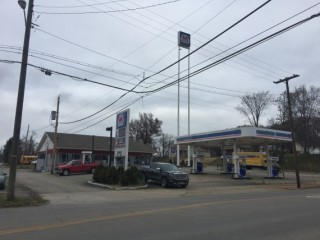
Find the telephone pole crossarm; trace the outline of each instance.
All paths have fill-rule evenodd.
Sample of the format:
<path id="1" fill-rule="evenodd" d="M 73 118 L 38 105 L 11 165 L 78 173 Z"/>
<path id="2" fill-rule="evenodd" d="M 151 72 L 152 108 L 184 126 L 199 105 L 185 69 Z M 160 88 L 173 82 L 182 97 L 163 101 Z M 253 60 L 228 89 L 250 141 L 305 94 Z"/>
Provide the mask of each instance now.
<path id="1" fill-rule="evenodd" d="M 277 81 L 274 81 L 275 84 L 278 84 L 283 82 L 288 81 L 294 78 L 299 77 L 301 76 L 297 74 L 293 74 L 293 76 L 284 78 L 285 79 L 281 79 Z"/>

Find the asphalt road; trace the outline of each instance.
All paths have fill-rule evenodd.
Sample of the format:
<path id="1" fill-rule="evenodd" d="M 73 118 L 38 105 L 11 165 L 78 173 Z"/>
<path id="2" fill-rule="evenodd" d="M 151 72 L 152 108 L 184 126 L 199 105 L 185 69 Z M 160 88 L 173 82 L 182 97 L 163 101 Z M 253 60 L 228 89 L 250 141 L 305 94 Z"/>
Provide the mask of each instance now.
<path id="1" fill-rule="evenodd" d="M 37 173 L 27 170 L 18 171 L 17 180 L 19 184 L 23 182 L 50 200 L 50 204 L 36 207 L 0 209 L 0 240 L 51 239 L 78 239 L 111 239 L 148 239 L 153 240 L 162 239 L 287 239 L 293 240 L 298 239 L 320 239 L 320 192 L 318 188 L 297 190 L 292 187 L 291 179 L 275 184 L 263 184 L 260 178 L 249 180 L 235 181 L 226 176 L 210 174 L 190 176 L 191 180 L 190 186 L 185 189 L 163 189 L 158 185 L 151 182 L 149 188 L 141 190 L 125 190 L 121 191 L 107 190 L 92 186 L 87 183 L 91 176 L 86 174 L 63 177 L 47 174 Z"/>

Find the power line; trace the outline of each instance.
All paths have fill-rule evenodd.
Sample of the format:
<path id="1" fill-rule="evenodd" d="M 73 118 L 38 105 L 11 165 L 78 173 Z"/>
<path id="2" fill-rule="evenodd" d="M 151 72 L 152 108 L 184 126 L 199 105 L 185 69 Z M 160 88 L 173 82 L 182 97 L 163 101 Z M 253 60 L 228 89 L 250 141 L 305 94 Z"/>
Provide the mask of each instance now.
<path id="1" fill-rule="evenodd" d="M 297 16 L 311 9 L 320 4 L 320 3 L 318 3 L 314 5 L 292 16 L 272 26 L 245 40 L 219 53 L 212 57 L 201 62 L 197 64 L 192 66 L 191 68 L 193 68 L 210 60 L 223 54 L 224 53 L 226 53 L 233 49 L 250 40 L 272 29 Z M 162 82 L 169 79 L 175 77 L 177 74 L 174 75 L 169 77 L 163 80 Z M 150 86 L 151 87 L 157 84 L 162 83 L 160 82 L 158 82 Z M 183 71 L 184 72 L 187 70 Z"/>
<path id="2" fill-rule="evenodd" d="M 58 8 L 56 9 L 63 8 L 79 8 L 95 6 L 100 5 L 116 3 L 125 1 L 129 1 L 127 0 L 116 0 L 114 1 L 110 1 L 101 3 L 91 4 L 80 5 L 66 6 L 57 6 L 41 5 L 34 5 L 35 7 L 48 8 Z"/>
<path id="3" fill-rule="evenodd" d="M 230 30 L 237 25 L 243 21 L 257 11 L 263 7 L 271 1 L 272 0 L 268 0 L 257 8 L 252 11 L 233 24 L 229 27 L 224 30 L 214 37 L 210 39 L 210 40 L 203 44 L 199 47 L 192 51 L 188 54 L 177 61 L 173 63 L 159 71 L 145 78 L 145 80 L 150 78 L 154 76 L 159 74 L 175 65 L 188 57 L 201 49 L 216 39 L 221 36 L 225 33 Z"/>
<path id="4" fill-rule="evenodd" d="M 104 13 L 102 14 L 111 13 L 123 12 L 132 11 L 142 10 L 144 9 L 156 7 L 160 6 L 174 3 L 179 1 L 181 0 L 174 0 L 166 2 L 151 5 L 135 8 L 130 8 L 117 10 L 105 11 L 92 12 L 88 11 L 82 12 L 48 12 L 38 11 L 34 11 L 35 13 L 53 15 L 70 15 L 89 14 L 99 14 Z"/>
<path id="5" fill-rule="evenodd" d="M 115 103 L 126 95 L 130 92 L 137 92 L 133 90 L 137 87 L 148 78 L 152 78 L 151 77 L 161 73 L 162 72 L 171 67 L 180 61 L 186 58 L 187 57 L 184 57 L 179 60 L 175 62 L 167 67 L 148 77 L 143 79 L 138 83 L 129 91 L 123 94 L 117 99 L 107 106 L 100 110 L 86 117 L 77 120 L 61 123 L 64 124 L 70 124 L 82 121 L 87 119 L 101 112 L 109 107 L 113 104 Z M 212 41 L 225 33 L 250 16 L 271 1 L 272 0 L 268 0 L 263 4 L 246 15 L 235 23 L 210 40 L 206 42 L 206 43 L 199 47 L 195 50 L 191 52 L 188 56 L 196 52 L 208 44 Z M 142 91 L 139 93 L 144 93 L 153 92 L 155 91 Z M 173 85 L 171 84 L 167 85 L 169 86 Z M 161 87 L 162 90 L 165 87 Z"/>
<path id="6" fill-rule="evenodd" d="M 121 63 L 132 67 L 137 68 L 141 70 L 146 71 L 146 69 L 140 67 L 133 64 L 128 63 L 115 58 L 109 56 L 100 52 L 90 49 L 81 45 L 70 41 L 58 36 L 43 30 L 39 28 L 35 27 L 35 29 L 41 32 L 51 36 L 68 43 L 75 46 L 83 49 L 96 54 L 110 59 L 116 61 L 121 62 Z"/>
<path id="7" fill-rule="evenodd" d="M 261 44 L 277 36 L 294 28 L 311 20 L 315 18 L 320 16 L 320 13 L 317 13 L 308 18 L 306 18 L 289 26 L 278 31 L 268 36 L 249 45 L 231 54 L 201 68 L 195 71 L 190 74 L 190 78 L 217 65 L 228 60 Z M 186 80 L 188 77 L 188 75 L 185 76 L 168 84 L 153 90 L 153 92 L 157 92 L 173 85 L 179 82 Z M 140 93 L 150 93 L 150 91 L 145 91 L 147 92 L 137 92 Z"/>
<path id="8" fill-rule="evenodd" d="M 101 112 L 119 100 L 130 92 L 135 92 L 134 89 L 147 79 L 152 77 L 153 76 L 157 75 L 173 66 L 187 57 L 196 52 L 217 38 L 225 33 L 250 16 L 271 1 L 272 0 L 268 0 L 263 4 L 246 15 L 235 23 L 210 40 L 208 41 L 204 44 L 196 49 L 186 56 L 175 62 L 167 67 L 148 77 L 144 79 L 143 79 L 135 86 L 129 91 L 125 90 L 126 91 L 128 91 L 122 95 L 116 100 L 104 108 L 96 112 L 95 113 L 81 119 L 69 122 L 61 123 L 64 124 L 69 124 L 79 122 L 89 118 Z M 140 93 L 145 93 L 149 91 L 144 91 Z M 88 81 L 86 78 L 84 81 Z M 97 83 L 101 85 L 103 85 L 101 83 Z M 149 92 L 153 92 L 155 91 L 151 91 Z M 170 86 L 171 84 L 167 85 Z M 61 74 L 64 75 L 66 74 Z M 70 75 L 65 75 L 68 76 Z M 76 78 L 79 79 L 81 78 Z M 93 82 L 95 81 L 90 81 Z M 163 88 L 162 86 L 161 89 Z"/>
<path id="9" fill-rule="evenodd" d="M 74 133 L 77 133 L 87 129 L 107 119 L 115 115 L 117 113 L 114 113 L 105 118 L 93 124 L 91 124 L 91 125 L 84 128 Z M 139 98 L 133 101 L 133 102 L 128 104 L 121 109 L 116 112 L 122 111 L 126 109 L 130 106 L 132 105 L 141 99 L 142 98 Z"/>
<path id="10" fill-rule="evenodd" d="M 246 57 L 248 57 L 254 59 L 255 62 L 260 62 L 273 68 L 275 68 L 287 74 L 289 72 L 282 69 L 277 66 L 274 66 L 259 59 L 246 55 Z M 170 22 L 174 22 L 164 16 L 152 11 L 148 9 L 147 11 L 153 13 L 153 14 L 162 18 Z M 320 3 L 318 3 L 314 5 L 295 15 L 296 16 L 318 5 Z M 215 43 L 216 43 L 225 47 L 227 47 L 227 46 L 221 43 L 215 41 Z M 204 38 L 208 38 L 207 37 L 203 35 L 198 33 L 198 34 Z M 193 39 L 198 41 L 201 42 L 200 40 L 197 40 L 197 38 L 193 37 Z M 187 29 L 189 28 L 182 26 L 183 27 Z M 135 5 L 140 6 L 138 5 L 134 3 Z M 177 24 L 180 26 L 182 25 Z M 191 31 L 193 30 L 188 29 Z M 133 3 L 132 0 L 131 2 Z M 217 49 L 220 50 L 222 49 Z M 212 45 L 211 47 L 213 47 Z M 256 63 L 255 65 L 257 65 Z"/>

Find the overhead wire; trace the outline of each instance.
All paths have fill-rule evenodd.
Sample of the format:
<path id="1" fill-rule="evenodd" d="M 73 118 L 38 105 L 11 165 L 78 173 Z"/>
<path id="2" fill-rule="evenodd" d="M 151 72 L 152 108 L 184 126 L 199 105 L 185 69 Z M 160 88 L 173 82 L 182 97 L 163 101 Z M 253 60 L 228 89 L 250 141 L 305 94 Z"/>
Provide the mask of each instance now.
<path id="1" fill-rule="evenodd" d="M 292 16 L 270 27 L 262 31 L 255 35 L 250 37 L 231 47 L 205 60 L 192 66 L 191 69 L 196 67 L 197 66 L 215 58 L 225 53 L 231 52 L 229 51 L 239 46 L 246 42 L 247 42 L 252 39 L 257 37 L 257 36 L 261 35 L 266 32 L 286 22 L 295 17 L 320 4 L 320 3 L 318 3 L 314 5 Z M 176 76 L 178 74 L 175 74 L 163 80 L 164 81 L 172 78 Z M 154 84 L 149 87 L 152 87 L 162 82 L 158 82 Z M 182 73 L 186 71 L 188 70 L 183 70 Z"/>
<path id="2" fill-rule="evenodd" d="M 157 92 L 161 90 L 171 86 L 177 83 L 185 80 L 189 77 L 192 77 L 217 65 L 228 60 L 261 44 L 277 36 L 294 28 L 311 20 L 315 18 L 320 16 L 320 13 L 316 14 L 315 14 L 308 18 L 306 18 L 287 27 L 280 30 L 249 45 L 229 55 L 218 60 L 190 73 L 190 76 L 186 75 L 183 77 L 168 84 L 153 90 L 153 92 Z M 150 93 L 150 91 L 145 91 L 147 92 L 137 92 L 140 93 Z"/>
<path id="3" fill-rule="evenodd" d="M 161 6 L 174 3 L 179 1 L 181 0 L 173 0 L 169 1 L 156 4 L 146 6 L 135 8 L 120 9 L 116 10 L 104 11 L 92 12 L 88 11 L 80 12 L 50 12 L 38 11 L 34 11 L 35 13 L 53 15 L 75 15 L 86 14 L 90 14 L 113 13 L 124 12 L 141 10 L 149 8 L 152 8 Z"/>
<path id="4" fill-rule="evenodd" d="M 154 74 L 153 74 L 148 77 L 143 79 L 138 83 L 129 91 L 123 94 L 117 99 L 107 106 L 100 110 L 83 118 L 77 120 L 66 122 L 60 123 L 63 124 L 70 124 L 82 121 L 87 119 L 101 112 L 106 109 L 119 100 L 129 93 L 131 92 L 135 92 L 134 89 L 147 79 L 159 74 L 166 70 L 170 68 L 187 57 L 193 54 L 217 38 L 221 36 L 228 31 L 246 19 L 254 13 L 263 7 L 271 1 L 272 0 L 268 0 L 258 7 L 254 9 L 254 10 L 247 14 L 239 20 L 224 30 L 201 46 L 189 53 L 188 55 L 173 63 L 159 71 Z M 142 91 L 139 93 L 145 93 L 149 91 L 147 91 Z"/>
<path id="5" fill-rule="evenodd" d="M 203 68 L 191 73 L 192 76 L 196 75 L 212 67 L 217 65 L 224 61 L 228 61 L 227 60 L 253 48 L 279 35 L 305 23 L 315 18 L 320 16 L 320 13 L 316 14 L 315 14 L 308 18 L 306 18 L 289 26 L 278 31 L 268 36 L 253 43 L 222 59 L 214 63 L 210 64 Z M 188 76 L 186 76 L 182 78 L 175 81 L 170 84 L 168 84 L 165 86 L 157 89 L 152 92 L 148 92 L 145 94 L 149 95 L 157 92 L 171 86 L 179 81 L 181 81 L 185 80 Z M 90 127 L 93 126 L 92 124 Z"/>
<path id="6" fill-rule="evenodd" d="M 254 60 L 256 66 L 257 66 L 256 62 L 259 62 L 263 64 L 273 68 L 273 69 L 277 69 L 283 72 L 288 73 L 289 73 L 288 71 L 284 70 L 278 66 L 275 66 L 265 62 L 260 59 L 254 58 L 251 56 L 245 55 L 245 54 L 243 55 Z M 166 20 L 167 21 L 172 22 L 174 22 L 164 16 L 152 11 L 152 10 L 147 9 L 149 10 L 145 10 L 149 12 L 150 12 L 159 17 Z M 320 3 L 318 3 L 306 9 L 306 10 L 304 11 L 309 10 L 319 4 Z M 215 43 L 225 47 L 229 47 L 225 45 L 216 41 L 215 42 Z M 202 36 L 202 37 L 207 39 L 207 36 L 201 35 L 203 34 L 198 33 L 198 35 Z M 193 36 L 193 40 L 199 41 L 201 40 L 199 40 Z M 183 28 L 190 30 L 191 32 L 193 31 L 184 26 L 181 27 L 185 27 Z M 129 2 L 133 3 L 138 6 L 140 6 L 131 1 Z M 238 58 L 242 60 L 244 59 L 242 58 Z M 214 47 L 212 46 L 210 45 L 210 47 Z M 177 24 L 180 26 L 182 25 Z M 222 50 L 220 49 L 219 49 L 217 50 Z"/>
<path id="7" fill-rule="evenodd" d="M 176 61 L 168 66 L 145 78 L 145 80 L 150 78 L 161 73 L 175 65 L 187 58 L 207 45 L 230 30 L 243 21 L 259 10 L 271 1 L 272 0 L 268 0 L 258 7 L 256 8 L 248 14 L 247 14 L 243 17 L 227 28 L 206 42 L 177 61 Z"/>
<path id="8" fill-rule="evenodd" d="M 125 1 L 129 1 L 127 0 L 115 0 L 111 1 L 105 2 L 93 4 L 78 5 L 66 6 L 58 6 L 42 5 L 37 4 L 33 5 L 36 7 L 45 8 L 58 8 L 56 9 L 63 8 L 61 9 L 68 8 L 73 8 L 71 9 L 78 8 L 82 8 L 101 5 L 107 4 L 111 4 Z"/>

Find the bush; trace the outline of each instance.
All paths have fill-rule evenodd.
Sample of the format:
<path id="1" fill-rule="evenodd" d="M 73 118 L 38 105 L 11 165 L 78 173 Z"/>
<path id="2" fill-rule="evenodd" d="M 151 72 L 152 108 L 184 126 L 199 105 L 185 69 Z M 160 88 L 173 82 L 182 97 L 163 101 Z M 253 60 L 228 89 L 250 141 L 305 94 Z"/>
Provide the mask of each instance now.
<path id="1" fill-rule="evenodd" d="M 93 175 L 93 179 L 95 182 L 108 184 L 113 185 L 121 184 L 123 186 L 133 185 L 137 185 L 143 183 L 143 174 L 139 171 L 137 167 L 134 166 L 125 171 L 123 167 L 119 167 L 117 170 L 114 166 L 110 168 L 99 165 L 96 169 L 95 173 Z"/>
<path id="2" fill-rule="evenodd" d="M 104 166 L 101 164 L 97 166 L 95 171 L 93 175 L 93 181 L 98 182 L 102 182 L 102 171 L 104 170 Z"/>
<path id="3" fill-rule="evenodd" d="M 106 183 L 109 184 L 114 185 L 119 183 L 120 176 L 118 174 L 117 170 L 114 166 L 108 169 L 110 170 L 106 172 L 106 177 L 105 175 L 106 181 Z"/>
<path id="4" fill-rule="evenodd" d="M 134 185 L 139 184 L 141 184 L 143 181 L 143 177 L 142 173 L 138 170 L 138 168 L 134 166 L 127 170 L 124 174 L 127 175 L 129 183 L 130 184 Z"/>
<path id="5" fill-rule="evenodd" d="M 129 184 L 129 180 L 127 172 L 125 172 L 120 178 L 120 182 L 121 186 L 128 186 Z"/>
<path id="6" fill-rule="evenodd" d="M 119 176 L 122 176 L 123 175 L 125 171 L 123 166 L 119 166 L 121 167 L 118 167 L 117 171 Z"/>

